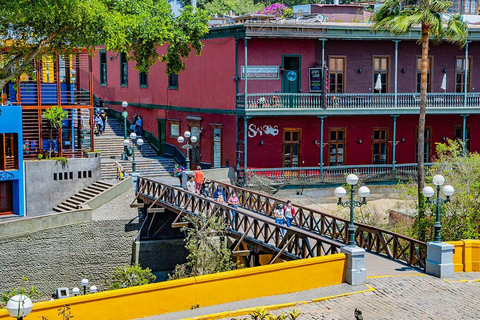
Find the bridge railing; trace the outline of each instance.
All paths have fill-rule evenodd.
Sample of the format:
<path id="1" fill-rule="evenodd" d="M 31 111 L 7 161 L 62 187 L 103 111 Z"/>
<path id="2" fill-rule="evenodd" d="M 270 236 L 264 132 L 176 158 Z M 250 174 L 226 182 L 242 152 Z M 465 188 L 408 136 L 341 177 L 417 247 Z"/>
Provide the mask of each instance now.
<path id="1" fill-rule="evenodd" d="M 239 240 L 232 247 L 232 249 L 238 248 L 242 241 L 257 247 L 261 246 L 264 251 L 275 256 L 288 260 L 326 255 L 340 252 L 341 243 L 300 228 L 289 228 L 275 223 L 274 219 L 263 214 L 258 214 L 242 209 L 235 209 L 218 203 L 210 199 L 179 188 L 146 178 L 138 177 L 138 197 L 151 206 L 161 205 L 173 210 L 179 212 L 179 217 L 183 214 L 190 214 L 209 219 L 213 216 L 221 217 L 230 226 L 228 230 L 230 234 Z"/>
<path id="2" fill-rule="evenodd" d="M 356 244 L 368 251 L 379 254 L 414 267 L 425 269 L 426 257 L 426 244 L 421 241 L 383 229 L 374 227 L 360 223 L 355 223 L 356 227 L 355 238 Z M 349 221 L 317 210 L 294 204 L 296 211 L 293 224 L 299 227 L 318 234 L 347 244 Z M 240 205 L 245 208 L 272 217 L 276 204 L 287 204 L 284 200 L 258 192 L 216 181 L 212 181 L 211 189 L 214 190 L 219 186 L 223 188 L 227 197 L 234 192 L 239 196 Z"/>
<path id="3" fill-rule="evenodd" d="M 279 168 L 247 169 L 247 182 L 254 183 L 255 177 L 267 179 L 274 184 L 295 184 L 318 183 L 322 182 L 327 183 L 344 182 L 346 174 L 355 173 L 363 181 L 379 180 L 384 179 L 411 179 L 415 177 L 418 170 L 418 166 L 415 162 L 411 164 L 397 164 L 394 171 L 391 164 L 385 165 L 361 165 L 339 166 L 329 166 L 321 168 L 317 167 L 303 167 Z M 433 164 L 426 162 L 425 167 L 427 168 Z"/>

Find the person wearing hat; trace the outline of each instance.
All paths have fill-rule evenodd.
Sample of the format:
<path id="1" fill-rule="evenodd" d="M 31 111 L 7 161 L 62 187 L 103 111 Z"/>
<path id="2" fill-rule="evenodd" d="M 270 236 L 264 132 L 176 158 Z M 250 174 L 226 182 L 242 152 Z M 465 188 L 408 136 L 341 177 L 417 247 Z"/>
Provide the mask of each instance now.
<path id="1" fill-rule="evenodd" d="M 285 219 L 283 207 L 283 204 L 278 204 L 277 208 L 274 211 L 275 224 L 276 223 L 282 225 L 284 225 Z M 283 235 L 285 231 L 282 227 L 282 233 Z"/>

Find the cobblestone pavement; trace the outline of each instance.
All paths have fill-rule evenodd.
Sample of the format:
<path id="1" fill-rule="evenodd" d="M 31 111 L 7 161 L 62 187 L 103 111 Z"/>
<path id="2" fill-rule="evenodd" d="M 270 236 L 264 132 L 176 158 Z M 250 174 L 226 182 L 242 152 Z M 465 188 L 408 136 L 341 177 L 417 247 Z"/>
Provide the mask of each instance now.
<path id="1" fill-rule="evenodd" d="M 480 282 L 471 281 L 475 278 L 480 280 L 480 273 L 471 273 L 467 274 L 456 274 L 456 278 L 447 281 L 426 275 L 412 276 L 399 276 L 368 279 L 368 283 L 376 289 L 374 291 L 356 294 L 298 306 L 296 307 L 304 314 L 300 316 L 300 320 L 321 319 L 335 320 L 354 319 L 354 311 L 356 307 L 362 311 L 364 319 L 403 319 L 407 320 L 414 319 L 480 319 L 480 306 L 478 299 L 480 292 Z M 272 314 L 279 314 L 292 310 L 293 308 L 274 310 Z M 462 279 L 473 279 L 468 282 L 458 282 Z"/>

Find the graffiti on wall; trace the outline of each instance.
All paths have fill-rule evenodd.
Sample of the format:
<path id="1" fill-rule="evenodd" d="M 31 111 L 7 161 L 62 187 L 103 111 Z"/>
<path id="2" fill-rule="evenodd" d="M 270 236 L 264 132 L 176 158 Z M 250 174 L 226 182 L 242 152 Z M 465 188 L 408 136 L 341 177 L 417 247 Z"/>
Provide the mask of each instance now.
<path id="1" fill-rule="evenodd" d="M 248 137 L 251 138 L 255 137 L 258 135 L 262 136 L 263 134 L 268 135 L 277 136 L 279 132 L 278 125 L 273 125 L 275 126 L 269 125 L 263 125 L 257 126 L 254 124 L 250 124 L 248 128 Z"/>
<path id="2" fill-rule="evenodd" d="M 10 180 L 14 179 L 14 175 L 12 173 L 3 171 L 4 172 L 0 172 L 0 181 L 5 180 Z"/>

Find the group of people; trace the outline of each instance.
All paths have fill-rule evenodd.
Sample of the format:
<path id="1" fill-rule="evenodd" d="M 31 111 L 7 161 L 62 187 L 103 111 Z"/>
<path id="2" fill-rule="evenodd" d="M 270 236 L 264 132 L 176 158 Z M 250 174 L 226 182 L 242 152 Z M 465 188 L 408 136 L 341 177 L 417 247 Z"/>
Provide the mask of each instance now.
<path id="1" fill-rule="evenodd" d="M 288 200 L 286 205 L 285 206 L 282 204 L 278 204 L 274 211 L 274 218 L 276 223 L 282 225 L 286 224 L 287 227 L 291 227 L 293 221 L 296 213 L 294 208 L 293 208 L 291 200 Z M 282 228 L 282 233 L 283 235 L 284 231 Z"/>
<path id="2" fill-rule="evenodd" d="M 133 117 L 132 124 L 130 127 L 130 129 L 131 131 L 136 133 L 138 137 L 142 135 L 142 131 L 143 121 L 142 117 L 136 113 L 135 113 Z"/>
<path id="3" fill-rule="evenodd" d="M 95 126 L 96 128 L 95 133 L 97 136 L 104 133 L 106 125 L 107 119 L 108 118 L 106 114 L 105 110 L 98 111 L 100 110 L 97 108 L 95 108 L 94 120 Z"/>

